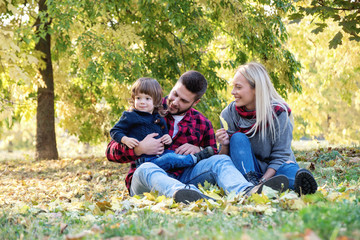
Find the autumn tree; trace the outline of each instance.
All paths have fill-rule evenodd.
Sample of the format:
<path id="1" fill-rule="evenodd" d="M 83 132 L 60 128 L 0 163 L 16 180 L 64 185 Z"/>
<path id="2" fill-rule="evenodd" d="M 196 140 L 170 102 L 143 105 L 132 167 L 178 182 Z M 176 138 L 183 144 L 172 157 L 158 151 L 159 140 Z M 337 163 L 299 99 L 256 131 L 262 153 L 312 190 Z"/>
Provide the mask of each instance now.
<path id="1" fill-rule="evenodd" d="M 294 136 L 297 138 L 305 136 L 310 138 L 315 137 L 321 137 L 333 144 L 358 144 L 360 141 L 359 133 L 360 123 L 360 43 L 350 40 L 350 35 L 344 34 L 344 38 L 341 45 L 338 45 L 336 49 L 328 49 L 328 42 L 336 32 L 341 31 L 340 27 L 335 23 L 330 20 L 326 20 L 327 30 L 317 34 L 310 32 L 315 25 L 311 18 L 307 17 L 300 24 L 290 24 L 288 28 L 290 36 L 288 43 L 290 48 L 301 62 L 303 67 L 300 75 L 303 89 L 302 94 L 293 93 L 289 94 L 289 102 L 294 111 L 295 121 Z"/>
<path id="2" fill-rule="evenodd" d="M 227 85 L 227 78 L 218 74 L 219 70 L 232 72 L 238 65 L 252 60 L 261 61 L 269 70 L 276 88 L 285 96 L 288 89 L 301 90 L 297 74 L 301 66 L 284 44 L 287 38 L 286 29 L 281 19 L 292 8 L 291 1 L 243 1 L 223 0 L 209 1 L 205 0 L 165 1 L 130 0 L 120 1 L 75 1 L 71 0 L 59 1 L 47 0 L 43 8 L 37 7 L 42 1 L 37 2 L 0 0 L 1 18 L 8 22 L 1 29 L 1 35 L 11 34 L 13 44 L 0 54 L 4 66 L 1 77 L 1 96 L 13 108 L 12 115 L 20 119 L 33 108 L 35 97 L 40 99 L 42 90 L 52 93 L 51 84 L 46 81 L 44 73 L 48 71 L 52 64 L 54 81 L 55 112 L 60 125 L 84 142 L 96 142 L 106 139 L 109 128 L 118 118 L 123 110 L 127 108 L 128 88 L 140 76 L 150 76 L 158 79 L 167 94 L 180 75 L 187 70 L 194 69 L 203 73 L 209 81 L 209 89 L 198 109 L 206 114 L 216 124 L 219 113 L 226 104 L 222 91 Z M 49 44 L 51 39 L 51 52 L 40 51 L 39 45 L 44 41 Z M 11 102 L 25 101 L 32 106 L 25 109 Z M 7 53 L 14 53 L 14 59 L 7 59 Z M 24 75 L 13 74 L 13 69 Z M 19 94 L 18 89 L 22 89 L 23 95 Z M 9 83 L 15 83 L 15 88 Z M 39 108 L 37 114 L 42 114 Z M 54 117 L 49 113 L 48 118 Z"/>
<path id="3" fill-rule="evenodd" d="M 322 32 L 329 27 L 328 23 L 333 22 L 337 23 L 339 27 L 338 31 L 329 37 L 329 48 L 336 48 L 343 43 L 342 42 L 345 33 L 347 39 L 353 41 L 360 42 L 360 1 L 340 0 L 305 0 L 297 2 L 297 8 L 296 12 L 291 15 L 289 19 L 295 22 L 299 22 L 306 16 L 311 16 L 314 23 L 312 33 L 318 34 L 318 33 Z"/>

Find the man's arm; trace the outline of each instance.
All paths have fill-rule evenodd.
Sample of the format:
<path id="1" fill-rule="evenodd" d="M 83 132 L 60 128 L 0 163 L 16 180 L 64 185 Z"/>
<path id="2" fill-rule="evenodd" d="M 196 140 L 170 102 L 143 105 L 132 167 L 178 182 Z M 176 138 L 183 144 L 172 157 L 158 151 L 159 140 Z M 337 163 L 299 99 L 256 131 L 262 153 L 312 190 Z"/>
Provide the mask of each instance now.
<path id="1" fill-rule="evenodd" d="M 160 139 L 154 139 L 159 134 L 153 133 L 146 136 L 134 149 L 130 149 L 123 144 L 118 143 L 113 140 L 108 144 L 106 152 L 106 156 L 109 161 L 117 162 L 122 163 L 126 163 L 134 161 L 143 154 L 152 155 L 162 154 L 164 150 L 164 145 L 162 144 Z"/>

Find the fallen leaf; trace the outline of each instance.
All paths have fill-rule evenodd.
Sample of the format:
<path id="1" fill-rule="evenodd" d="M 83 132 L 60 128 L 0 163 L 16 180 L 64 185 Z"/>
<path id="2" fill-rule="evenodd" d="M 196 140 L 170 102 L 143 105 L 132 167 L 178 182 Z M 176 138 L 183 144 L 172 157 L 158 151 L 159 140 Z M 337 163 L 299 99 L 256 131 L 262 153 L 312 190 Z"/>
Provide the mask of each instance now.
<path id="1" fill-rule="evenodd" d="M 356 163 L 360 163 L 360 157 L 349 157 L 349 163 L 356 164 Z"/>
<path id="2" fill-rule="evenodd" d="M 220 116 L 220 120 L 222 124 L 224 129 L 227 131 L 228 129 L 228 124 L 222 116 Z"/>
<path id="3" fill-rule="evenodd" d="M 87 230 L 84 231 L 78 234 L 74 235 L 66 235 L 66 240 L 80 240 L 86 237 L 87 235 L 92 234 L 92 232 Z"/>
<path id="4" fill-rule="evenodd" d="M 306 229 L 305 232 L 304 240 L 321 240 L 319 236 L 312 230 L 310 229 Z"/>
<path id="5" fill-rule="evenodd" d="M 107 240 L 147 240 L 144 237 L 140 236 L 124 236 L 122 237 L 115 237 L 104 239 Z"/>
<path id="6" fill-rule="evenodd" d="M 64 230 L 68 227 L 68 224 L 62 223 L 60 225 L 60 234 L 63 234 Z"/>

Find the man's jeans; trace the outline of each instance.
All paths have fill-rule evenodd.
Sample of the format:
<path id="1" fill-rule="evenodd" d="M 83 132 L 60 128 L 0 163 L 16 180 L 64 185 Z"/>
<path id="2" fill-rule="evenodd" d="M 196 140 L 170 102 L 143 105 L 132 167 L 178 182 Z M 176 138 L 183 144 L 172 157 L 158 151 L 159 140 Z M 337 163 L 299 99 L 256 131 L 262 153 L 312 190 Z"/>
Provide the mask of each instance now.
<path id="1" fill-rule="evenodd" d="M 182 174 L 177 177 L 169 174 L 153 163 L 149 162 L 143 163 L 134 173 L 132 180 L 130 191 L 130 196 L 139 195 L 145 192 L 158 191 L 160 195 L 164 195 L 168 197 L 173 197 L 173 194 L 178 190 L 184 188 L 187 184 L 192 189 L 200 192 L 198 188 L 196 187 L 199 183 L 202 184 L 206 181 L 213 184 L 217 184 L 219 187 L 223 188 L 226 193 L 234 192 L 239 193 L 243 191 L 248 187 L 253 185 L 247 181 L 241 173 L 237 170 L 229 156 L 225 155 L 215 155 L 207 159 L 202 160 L 194 166 L 186 168 Z"/>
<path id="2" fill-rule="evenodd" d="M 250 141 L 246 135 L 242 133 L 236 133 L 231 137 L 230 144 L 230 155 L 233 162 L 237 169 L 244 175 L 252 170 L 262 176 L 265 172 L 261 171 L 261 168 L 259 164 L 259 160 L 257 160 L 253 152 Z M 299 165 L 295 162 L 291 162 L 289 163 L 287 162 L 282 164 L 276 172 L 275 176 L 280 175 L 285 175 L 289 180 L 289 188 L 294 190 L 294 183 L 296 174 L 299 169 Z"/>

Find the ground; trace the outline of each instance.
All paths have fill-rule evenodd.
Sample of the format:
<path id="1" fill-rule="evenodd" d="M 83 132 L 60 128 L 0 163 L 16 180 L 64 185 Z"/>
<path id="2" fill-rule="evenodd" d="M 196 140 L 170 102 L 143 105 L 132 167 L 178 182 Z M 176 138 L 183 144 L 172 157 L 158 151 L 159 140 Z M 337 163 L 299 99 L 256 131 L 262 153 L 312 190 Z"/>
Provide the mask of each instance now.
<path id="1" fill-rule="evenodd" d="M 320 148 L 316 150 L 296 151 L 295 154 L 300 165 L 312 171 L 319 185 L 317 194 L 298 197 L 293 191 L 288 191 L 280 195 L 266 188 L 265 193 L 248 198 L 232 194 L 225 196 L 221 189 L 209 184 L 199 187 L 204 193 L 213 197 L 219 201 L 199 201 L 190 205 L 176 204 L 172 199 L 152 193 L 143 196 L 129 197 L 124 181 L 129 165 L 109 162 L 103 157 L 63 158 L 59 160 L 35 161 L 31 156 L 14 159 L 0 160 L 0 225 L 5 226 L 0 229 L 0 239 L 148 239 L 254 239 L 360 239 L 360 183 L 359 179 L 360 149 L 356 147 L 345 148 Z"/>

